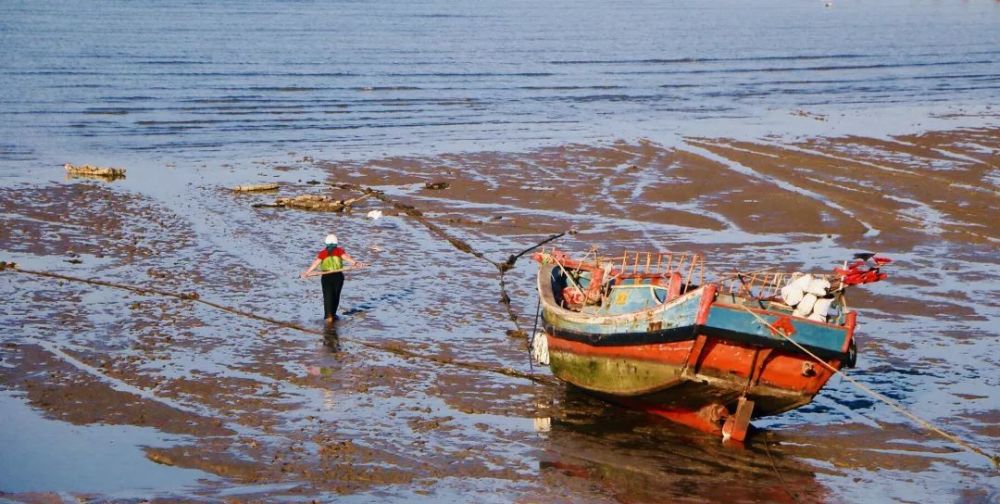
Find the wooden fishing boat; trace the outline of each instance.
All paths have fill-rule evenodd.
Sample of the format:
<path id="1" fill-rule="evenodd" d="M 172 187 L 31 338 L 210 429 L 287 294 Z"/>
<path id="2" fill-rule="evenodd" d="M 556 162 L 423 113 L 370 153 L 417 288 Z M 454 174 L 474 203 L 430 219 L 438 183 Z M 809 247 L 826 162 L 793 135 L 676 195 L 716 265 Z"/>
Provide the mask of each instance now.
<path id="1" fill-rule="evenodd" d="M 847 308 L 844 296 L 847 286 L 886 278 L 878 268 L 891 261 L 869 254 L 831 275 L 807 277 L 775 272 L 731 273 L 706 284 L 704 260 L 699 255 L 631 252 L 610 259 L 589 254 L 579 261 L 557 250 L 543 250 L 533 256 L 540 264 L 537 278 L 544 333 L 532 345 L 545 347 L 552 373 L 561 380 L 624 405 L 639 408 L 704 431 L 721 434 L 725 439 L 744 440 L 751 418 L 777 414 L 808 404 L 833 375 L 834 370 L 854 366 L 856 313 Z M 823 298 L 812 294 L 816 312 L 795 298 L 793 284 L 822 289 Z M 820 313 L 816 300 L 823 299 L 824 310 Z"/>

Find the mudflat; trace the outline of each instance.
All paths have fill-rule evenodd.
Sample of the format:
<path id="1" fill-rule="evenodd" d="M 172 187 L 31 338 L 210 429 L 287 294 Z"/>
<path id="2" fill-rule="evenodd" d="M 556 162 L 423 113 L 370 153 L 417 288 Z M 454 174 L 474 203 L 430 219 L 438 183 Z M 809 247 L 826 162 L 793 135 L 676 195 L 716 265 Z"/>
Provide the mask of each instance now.
<path id="1" fill-rule="evenodd" d="M 820 2 L 719 0 L 697 5 L 659 0 L 544 2 L 446 0 L 357 2 L 0 1 L 0 501 L 31 502 L 93 501 L 630 502 L 996 502 L 998 474 L 989 462 L 928 434 L 840 379 L 833 379 L 809 407 L 759 420 L 744 449 L 721 446 L 717 439 L 594 399 L 564 385 L 528 360 L 527 341 L 536 314 L 535 267 L 524 256 L 506 270 L 508 258 L 549 237 L 576 228 L 552 243 L 569 251 L 667 250 L 705 253 L 712 274 L 761 268 L 826 272 L 862 250 L 894 258 L 889 280 L 851 291 L 848 303 L 859 311 L 859 360 L 852 377 L 987 452 L 998 453 L 1000 297 L 1000 111 L 1000 2 Z M 319 279 L 299 280 L 331 231 L 368 268 L 347 273 L 338 323 L 324 327 Z"/>
<path id="2" fill-rule="evenodd" d="M 855 250 L 877 250 L 897 259 L 890 281 L 854 291 L 851 301 L 860 312 L 858 379 L 971 441 L 996 448 L 998 414 L 993 381 L 997 278 L 996 162 L 1000 153 L 1000 128 L 924 132 L 881 139 L 853 136 L 808 138 L 795 141 L 692 137 L 670 146 L 649 141 L 562 145 L 518 152 L 476 152 L 357 160 L 298 160 L 258 164 L 205 178 L 198 169 L 175 168 L 171 183 L 157 186 L 153 170 L 132 170 L 123 180 L 75 179 L 22 182 L 0 189 L 3 258 L 22 269 L 102 281 L 96 284 L 6 270 L 0 276 L 5 303 L 0 373 L 4 402 L 21 401 L 32 408 L 3 443 L 31 463 L 3 456 L 7 496 L 42 501 L 56 488 L 81 496 L 244 499 L 423 496 L 444 499 L 483 495 L 485 500 L 650 501 L 662 500 L 819 501 L 861 498 L 861 487 L 882 487 L 901 498 L 919 490 L 962 500 L 990 499 L 995 477 L 988 464 L 920 430 L 837 379 L 808 408 L 762 420 L 744 449 L 720 446 L 715 438 L 601 402 L 553 381 L 544 368 L 528 364 L 525 338 L 534 318 L 533 265 L 523 258 L 503 278 L 511 310 L 505 309 L 495 264 L 552 234 L 573 228 L 579 232 L 555 242 L 566 249 L 656 249 L 704 252 L 714 269 L 768 267 L 826 270 Z M 295 278 L 334 230 L 350 253 L 372 267 L 348 274 L 340 320 L 332 330 L 323 327 L 319 283 Z M 41 464 L 69 456 L 82 468 L 94 457 L 126 459 L 153 481 L 142 487 L 122 486 L 110 473 L 67 484 L 66 476 L 37 470 Z M 280 197 L 311 193 L 346 200 L 359 196 L 361 186 L 381 190 L 381 198 L 364 198 L 343 213 L 253 206 Z M 67 450 L 40 438 L 49 428 L 94 437 L 110 425 L 143 433 L 122 437 L 109 455 L 85 443 Z M 226 187 L 263 181 L 280 183 L 278 193 L 234 193 Z"/>

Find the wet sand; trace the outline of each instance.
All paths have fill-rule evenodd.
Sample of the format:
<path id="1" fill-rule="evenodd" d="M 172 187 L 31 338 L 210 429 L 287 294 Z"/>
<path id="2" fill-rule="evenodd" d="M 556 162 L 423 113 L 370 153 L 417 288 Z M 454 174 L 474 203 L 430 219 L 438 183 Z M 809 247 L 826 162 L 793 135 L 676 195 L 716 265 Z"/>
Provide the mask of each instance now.
<path id="1" fill-rule="evenodd" d="M 994 453 L 998 451 L 997 329 L 1000 127 L 917 132 L 893 137 L 686 138 L 671 146 L 647 141 L 560 145 L 522 152 L 472 152 L 419 157 L 314 160 L 290 153 L 289 159 L 212 171 L 180 166 L 170 184 L 158 184 L 152 170 L 131 170 L 123 181 L 27 179 L 0 189 L 0 258 L 26 268 L 176 292 L 304 327 L 305 332 L 182 300 L 8 271 L 1 272 L 0 388 L 8 399 L 28 403 L 35 414 L 83 433 L 109 426 L 134 427 L 158 442 L 121 440 L 115 447 L 124 457 L 139 453 L 150 463 L 144 471 L 168 479 L 190 469 L 200 476 L 172 487 L 131 486 L 109 474 L 68 490 L 59 475 L 29 475 L 0 483 L 1 497 L 21 501 L 57 501 L 67 494 L 81 498 L 248 501 L 357 499 L 510 502 L 855 502 L 876 494 L 890 500 L 988 502 L 997 498 L 997 475 L 987 462 L 925 433 L 836 378 L 809 407 L 761 421 L 746 448 L 722 447 L 716 439 L 598 401 L 547 378 L 547 369 L 528 364 L 525 340 L 511 330 L 531 330 L 535 308 L 533 265 L 523 258 L 505 276 L 514 323 L 503 304 L 494 264 L 552 234 L 575 228 L 579 233 L 555 242 L 566 249 L 703 251 L 720 273 L 730 266 L 827 270 L 860 249 L 878 251 L 897 260 L 889 281 L 854 290 L 850 303 L 859 310 L 859 365 L 850 374 L 930 420 Z M 336 230 L 348 252 L 372 267 L 348 276 L 336 331 L 323 338 L 319 282 L 297 280 L 329 230 Z M 358 195 L 344 183 L 376 188 L 397 206 L 372 197 L 343 214 L 251 207 L 278 197 L 311 192 L 344 199 Z M 233 194 L 224 187 L 270 181 L 283 183 L 278 194 Z M 60 448 L 27 439 L 13 442 L 39 445 L 33 456 L 38 463 L 61 458 Z M 364 215 L 377 208 L 387 215 L 375 222 Z"/>

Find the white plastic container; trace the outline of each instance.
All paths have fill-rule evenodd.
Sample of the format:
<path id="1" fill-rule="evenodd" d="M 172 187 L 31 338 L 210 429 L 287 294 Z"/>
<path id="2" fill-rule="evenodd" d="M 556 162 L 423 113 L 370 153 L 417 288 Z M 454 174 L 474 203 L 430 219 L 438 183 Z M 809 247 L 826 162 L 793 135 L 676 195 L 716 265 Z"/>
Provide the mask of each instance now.
<path id="1" fill-rule="evenodd" d="M 805 318 L 812 313 L 813 307 L 817 300 L 817 297 L 811 294 L 806 294 L 793 312 L 794 316 Z"/>
<path id="2" fill-rule="evenodd" d="M 820 298 L 814 304 L 812 313 L 821 316 L 824 320 L 829 314 L 830 308 L 834 300 L 833 298 Z"/>
<path id="3" fill-rule="evenodd" d="M 803 291 L 791 284 L 789 284 L 781 289 L 781 296 L 784 303 L 789 306 L 794 307 L 801 301 L 804 295 Z"/>
<path id="4" fill-rule="evenodd" d="M 794 279 L 789 285 L 794 287 L 804 292 L 807 291 L 810 284 L 815 278 L 810 274 L 804 274 Z"/>
<path id="5" fill-rule="evenodd" d="M 812 294 L 818 297 L 822 297 L 826 296 L 831 285 L 829 281 L 823 278 L 814 278 L 804 290 L 807 293 Z"/>

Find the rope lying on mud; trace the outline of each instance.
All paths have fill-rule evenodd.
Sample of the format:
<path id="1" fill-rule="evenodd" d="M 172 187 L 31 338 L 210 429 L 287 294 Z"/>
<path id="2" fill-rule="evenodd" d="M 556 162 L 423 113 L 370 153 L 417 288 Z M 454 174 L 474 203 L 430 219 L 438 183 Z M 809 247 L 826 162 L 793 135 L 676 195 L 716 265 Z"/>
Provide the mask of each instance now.
<path id="1" fill-rule="evenodd" d="M 795 493 L 791 491 L 781 472 L 779 471 L 769 448 L 769 441 L 766 439 L 763 440 L 763 446 L 771 467 L 778 478 L 781 484 L 782 489 L 792 498 L 792 502 L 798 501 L 798 497 Z"/>
<path id="2" fill-rule="evenodd" d="M 281 327 L 313 335 L 326 336 L 323 331 L 307 328 L 297 324 L 260 315 L 203 299 L 196 292 L 180 293 L 101 280 L 42 271 L 24 269 L 4 263 L 4 267 L 0 271 L 9 271 L 17 273 L 124 290 L 143 295 L 153 294 L 201 304 L 227 313 L 268 323 Z M 551 385 L 555 383 L 552 377 L 521 372 L 512 368 L 495 366 L 480 363 L 457 361 L 453 359 L 422 354 L 401 348 L 395 345 L 348 339 L 346 340 L 373 349 L 390 353 L 407 358 L 422 360 L 478 371 L 487 372 L 528 380 L 537 383 Z"/>
<path id="3" fill-rule="evenodd" d="M 494 261 L 481 252 L 475 249 L 463 240 L 452 235 L 444 229 L 426 218 L 422 212 L 413 206 L 397 202 L 383 192 L 371 188 L 348 183 L 341 183 L 332 185 L 340 189 L 356 191 L 376 198 L 417 221 L 434 234 L 447 241 L 458 250 L 490 263 L 498 270 L 498 279 L 500 286 L 500 302 L 504 305 L 509 319 L 515 326 L 514 335 L 521 337 L 528 336 L 520 325 L 518 317 L 513 310 L 510 297 L 506 287 L 505 273 L 513 267 L 518 259 L 528 253 L 567 234 L 575 234 L 576 230 L 572 229 L 552 235 L 532 246 L 516 254 L 512 254 L 503 262 Z"/>
<path id="4" fill-rule="evenodd" d="M 883 402 L 901 414 L 927 429 L 973 453 L 980 455 L 988 459 L 993 465 L 995 469 L 1000 470 L 1000 455 L 991 455 L 984 450 L 956 436 L 945 431 L 926 420 L 910 412 L 894 401 L 873 390 L 832 366 L 810 351 L 761 317 L 746 306 L 739 306 L 752 315 L 772 332 L 781 336 L 829 370 L 845 379 L 862 391 L 879 401 Z"/>

